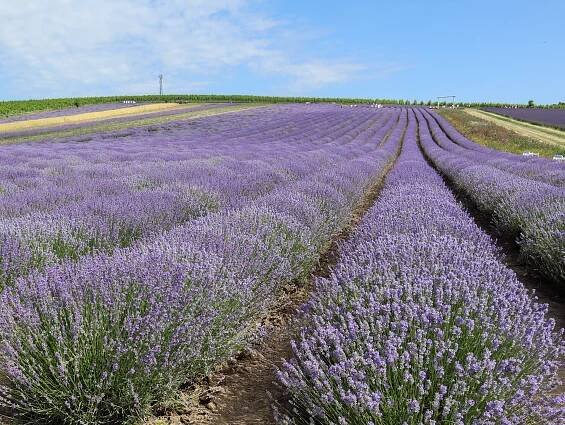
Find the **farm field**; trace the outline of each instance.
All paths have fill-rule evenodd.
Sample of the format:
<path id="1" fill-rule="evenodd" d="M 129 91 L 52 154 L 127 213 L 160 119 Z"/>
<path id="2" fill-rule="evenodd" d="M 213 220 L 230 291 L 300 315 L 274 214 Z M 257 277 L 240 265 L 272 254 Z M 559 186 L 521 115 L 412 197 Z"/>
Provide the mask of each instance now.
<path id="1" fill-rule="evenodd" d="M 502 108 L 488 107 L 483 109 L 489 112 L 532 123 L 549 126 L 558 127 L 565 130 L 565 109 L 530 108 Z"/>
<path id="2" fill-rule="evenodd" d="M 90 135 L 112 132 L 125 131 L 125 135 L 129 131 L 136 131 L 142 128 L 148 131 L 153 131 L 160 126 L 163 126 L 170 122 L 181 120 L 193 119 L 220 114 L 246 110 L 261 106 L 256 104 L 203 104 L 199 105 L 192 105 L 175 108 L 167 108 L 161 111 L 147 112 L 122 116 L 118 113 L 115 117 L 74 122 L 70 120 L 65 122 L 63 118 L 58 118 L 60 123 L 53 126 L 30 128 L 26 121 L 13 122 L 20 125 L 23 129 L 10 131 L 0 131 L 0 144 L 20 143 L 26 141 L 44 141 L 48 139 L 62 140 L 64 137 L 68 140 L 90 140 Z M 75 117 L 71 114 L 70 118 Z M 106 111 L 112 113 L 114 111 Z"/>
<path id="3" fill-rule="evenodd" d="M 503 127 L 529 138 L 551 145 L 561 150 L 565 149 L 565 131 L 555 129 L 532 124 L 525 122 L 515 120 L 495 114 L 475 109 L 466 109 L 467 113 L 476 117 L 481 118 L 494 123 L 499 126 Z"/>
<path id="4" fill-rule="evenodd" d="M 13 423 L 102 424 L 133 423 L 428 424 L 561 423 L 565 418 L 561 384 L 565 355 L 563 304 L 565 285 L 565 164 L 543 158 L 527 158 L 478 144 L 456 130 L 446 118 L 426 108 L 346 106 L 327 104 L 215 104 L 168 106 L 164 111 L 118 118 L 109 106 L 99 105 L 78 113 L 99 114 L 109 122 L 69 122 L 62 111 L 27 117 L 40 120 L 59 120 L 63 125 L 46 132 L 31 132 L 14 117 L 0 125 L 22 125 L 6 136 L 0 154 L 0 416 Z M 509 240 L 532 276 L 526 283 L 507 262 L 504 248 L 490 234 Z M 252 368 L 233 367 L 252 346 L 258 353 Z M 536 298 L 529 288 L 534 280 L 549 296 Z M 217 379 L 230 364 L 232 379 Z M 302 294 L 290 305 L 285 304 L 295 291 Z"/>
<path id="5" fill-rule="evenodd" d="M 105 103 L 76 106 L 58 109 L 48 109 L 37 112 L 17 113 L 0 119 L 0 123 L 4 123 L 27 120 L 45 118 L 65 116 L 70 116 L 78 114 L 97 112 L 127 108 L 140 105 L 136 103 L 113 102 L 115 103 Z"/>
<path id="6" fill-rule="evenodd" d="M 528 381 L 528 359 L 534 349 L 523 338 L 540 318 L 537 308 L 532 309 L 528 296 L 512 271 L 503 265 L 491 239 L 479 228 L 462 208 L 436 171 L 425 161 L 425 154 L 440 171 L 451 176 L 474 175 L 479 178 L 492 171 L 488 165 L 465 167 L 453 153 L 456 144 L 447 138 L 456 134 L 426 110 L 411 111 L 401 154 L 386 181 L 380 196 L 350 240 L 343 244 L 339 262 L 330 276 L 319 280 L 316 292 L 307 310 L 305 324 L 293 348 L 293 355 L 280 369 L 278 379 L 290 392 L 290 405 L 279 410 L 280 416 L 293 423 L 307 423 L 310 417 L 320 418 L 321 423 L 526 423 L 535 417 L 536 403 L 526 387 L 515 393 L 514 385 L 520 386 Z M 545 418 L 536 418 L 533 423 L 559 423 L 562 412 Z M 512 357 L 512 373 L 499 355 Z M 500 320 L 512 323 L 500 336 L 499 331 L 505 327 Z M 502 393 L 515 395 L 501 400 Z M 512 379 L 515 372 L 520 374 L 520 379 Z"/>
<path id="7" fill-rule="evenodd" d="M 469 109 L 457 109 L 445 108 L 437 111 L 441 116 L 445 118 L 460 132 L 465 136 L 480 144 L 493 149 L 517 154 L 521 155 L 524 152 L 535 152 L 544 157 L 552 158 L 554 155 L 563 153 L 564 149 L 553 144 L 549 144 L 531 136 L 521 134 L 504 126 L 495 123 L 490 117 L 473 115 L 469 114 Z"/>

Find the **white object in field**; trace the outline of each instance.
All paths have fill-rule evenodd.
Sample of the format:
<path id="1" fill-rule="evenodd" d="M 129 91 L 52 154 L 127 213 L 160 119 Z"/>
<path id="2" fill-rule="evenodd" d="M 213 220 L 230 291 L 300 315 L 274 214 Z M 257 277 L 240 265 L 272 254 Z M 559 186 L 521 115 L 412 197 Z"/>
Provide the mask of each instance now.
<path id="1" fill-rule="evenodd" d="M 136 104 L 136 101 L 134 100 L 125 100 L 123 101 L 122 102 L 122 103 L 127 104 Z"/>
<path id="2" fill-rule="evenodd" d="M 532 157 L 534 156 L 539 157 L 539 153 L 531 152 L 523 152 L 523 154 L 521 155 L 528 157 Z"/>
<path id="3" fill-rule="evenodd" d="M 553 160 L 561 161 L 565 161 L 565 156 L 560 154 L 557 154 L 553 156 Z"/>

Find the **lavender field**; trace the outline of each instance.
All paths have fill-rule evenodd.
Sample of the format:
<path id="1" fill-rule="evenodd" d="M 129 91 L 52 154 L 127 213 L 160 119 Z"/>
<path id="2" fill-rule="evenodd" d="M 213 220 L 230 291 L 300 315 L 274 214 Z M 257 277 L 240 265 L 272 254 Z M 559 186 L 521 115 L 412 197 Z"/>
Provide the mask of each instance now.
<path id="1" fill-rule="evenodd" d="M 546 284 L 563 291 L 565 283 L 565 164 L 494 151 L 463 137 L 440 116 L 424 108 L 288 104 L 255 108 L 195 119 L 170 121 L 165 125 L 95 133 L 86 140 L 63 138 L 0 146 L 0 417 L 15 423 L 90 424 L 140 423 L 162 412 L 179 393 L 208 377 L 266 332 L 261 321 L 278 308 L 289 285 L 312 292 L 296 317 L 299 329 L 292 343 L 292 353 L 270 381 L 285 394 L 281 400 L 272 400 L 275 422 L 290 424 L 490 424 L 563 423 L 565 411 L 559 380 L 565 354 L 563 328 L 503 260 L 501 249 L 458 199 L 464 197 L 490 222 L 495 231 L 514 242 L 529 269 Z M 327 277 L 320 274 L 320 264 L 333 244 L 339 246 Z"/>
<path id="2" fill-rule="evenodd" d="M 538 124 L 553 126 L 565 129 L 565 109 L 530 108 L 513 108 L 487 107 L 483 110 L 516 119 Z"/>

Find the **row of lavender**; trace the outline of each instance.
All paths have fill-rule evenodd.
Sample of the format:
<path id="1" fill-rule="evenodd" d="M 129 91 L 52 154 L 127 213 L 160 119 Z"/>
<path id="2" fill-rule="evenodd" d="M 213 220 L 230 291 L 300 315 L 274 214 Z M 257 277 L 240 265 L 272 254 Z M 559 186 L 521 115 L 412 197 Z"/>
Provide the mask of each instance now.
<path id="1" fill-rule="evenodd" d="M 275 301 L 281 284 L 308 275 L 331 236 L 344 225 L 367 186 L 381 175 L 398 150 L 407 120 L 405 112 L 396 111 L 392 129 L 387 118 L 376 125 L 374 134 L 369 135 L 361 129 L 347 135 L 344 149 L 336 151 L 330 167 L 317 167 L 310 157 L 297 156 L 291 170 L 317 168 L 284 185 L 278 186 L 246 202 L 178 226 L 163 235 L 141 241 L 128 248 L 117 249 L 111 254 L 100 254 L 61 264 L 16 280 L 1 294 L 0 329 L 0 411 L 27 422 L 64 423 L 125 423 L 146 414 L 148 409 L 165 399 L 181 385 L 207 373 L 216 364 L 230 355 L 246 341 L 256 321 Z M 324 145 L 341 136 L 336 129 L 323 140 L 313 138 L 311 143 Z M 281 149 L 276 143 L 258 150 Z M 359 115 L 347 112 L 344 117 L 349 121 Z"/>
<path id="2" fill-rule="evenodd" d="M 180 126 L 177 131 L 140 136 L 134 135 L 114 141 L 105 139 L 82 143 L 25 144 L 5 148 L 0 158 L 2 195 L 0 199 L 0 288 L 18 277 L 69 258 L 75 260 L 84 255 L 101 251 L 110 252 L 116 247 L 127 247 L 135 242 L 212 212 L 238 207 L 277 188 L 287 185 L 325 167 L 331 167 L 343 158 L 351 159 L 361 156 L 389 131 L 398 118 L 398 112 L 352 114 L 348 112 L 337 114 L 335 110 L 313 108 L 299 119 L 295 114 L 281 114 L 274 109 L 259 115 L 268 127 L 261 133 L 248 133 L 244 138 L 235 130 L 229 138 L 222 132 L 222 138 L 186 131 L 187 125 Z M 207 126 L 213 126 L 219 121 L 215 118 L 207 120 Z M 292 131 L 276 131 L 278 126 L 283 130 L 292 123 Z M 234 123 L 239 117 L 234 115 L 226 121 Z M 303 140 L 297 138 L 298 132 L 303 134 Z"/>
<path id="3" fill-rule="evenodd" d="M 534 302 L 514 274 L 500 262 L 495 245 L 475 224 L 437 174 L 424 160 L 417 143 L 417 120 L 411 115 L 401 155 L 386 181 L 381 195 L 350 240 L 342 246 L 340 261 L 329 278 L 318 280 L 316 294 L 305 308 L 304 325 L 297 340 L 293 344 L 293 356 L 279 372 L 280 383 L 288 390 L 291 406 L 278 406 L 280 423 L 327 424 L 495 424 L 558 423 L 565 418 L 565 410 L 546 396 L 556 383 L 556 372 L 564 356 L 563 331 L 555 332 L 553 320 L 546 318 L 547 308 Z"/>
<path id="4" fill-rule="evenodd" d="M 420 124 L 420 136 L 423 149 L 435 166 L 451 180 L 457 189 L 468 195 L 480 210 L 491 215 L 499 232 L 516 239 L 520 247 L 521 254 L 540 271 L 559 285 L 565 284 L 565 189 L 562 184 L 565 179 L 565 168 L 561 165 L 555 165 L 553 169 L 544 163 L 521 163 L 517 156 L 507 154 L 498 156 L 491 153 L 492 161 L 485 161 L 485 155 L 474 150 L 472 145 L 465 145 L 466 149 L 458 147 L 456 143 L 464 143 L 461 137 L 455 138 L 455 132 L 444 120 L 423 110 L 417 110 L 416 114 Z M 536 170 L 537 176 L 546 177 L 547 182 L 533 176 L 516 175 L 513 170 L 499 165 L 493 167 L 492 162 L 502 163 L 504 155 L 506 163 L 511 163 L 513 157 L 516 167 L 523 164 L 521 173 L 528 166 L 532 173 Z M 444 130 L 448 130 L 452 140 L 447 136 Z"/>
<path id="5" fill-rule="evenodd" d="M 437 123 L 437 127 L 431 128 L 436 140 L 443 148 L 451 151 L 455 154 L 462 155 L 474 160 L 515 175 L 553 185 L 561 188 L 565 187 L 565 164 L 544 158 L 530 157 L 495 150 L 478 144 L 468 139 L 452 127 L 450 123 L 439 114 L 431 113 L 426 115 Z M 426 110 L 422 109 L 420 110 L 426 113 Z"/>

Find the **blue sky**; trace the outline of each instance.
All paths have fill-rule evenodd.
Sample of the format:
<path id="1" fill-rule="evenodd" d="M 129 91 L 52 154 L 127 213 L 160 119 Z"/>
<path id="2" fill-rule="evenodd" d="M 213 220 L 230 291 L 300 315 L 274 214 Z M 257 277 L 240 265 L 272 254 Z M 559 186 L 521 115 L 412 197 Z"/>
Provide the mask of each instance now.
<path id="1" fill-rule="evenodd" d="M 155 93 L 158 89 L 157 74 L 165 74 L 165 93 L 224 93 L 394 98 L 428 100 L 440 95 L 456 95 L 459 101 L 483 101 L 552 103 L 565 100 L 565 1 L 546 1 L 385 1 L 207 0 L 2 0 L 0 9 L 0 99 Z"/>

